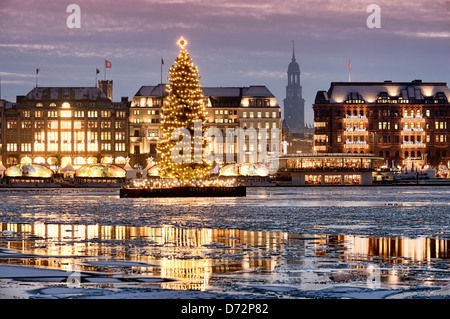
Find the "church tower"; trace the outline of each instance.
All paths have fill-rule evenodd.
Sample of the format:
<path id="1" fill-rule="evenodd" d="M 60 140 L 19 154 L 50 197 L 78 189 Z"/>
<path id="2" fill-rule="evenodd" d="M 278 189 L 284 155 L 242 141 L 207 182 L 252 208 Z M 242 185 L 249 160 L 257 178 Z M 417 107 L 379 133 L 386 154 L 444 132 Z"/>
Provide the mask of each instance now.
<path id="1" fill-rule="evenodd" d="M 295 54 L 295 46 L 293 42 L 293 47 L 292 60 L 288 67 L 287 75 L 288 77 L 288 84 L 286 87 L 286 97 L 284 100 L 284 118 L 289 128 L 293 130 L 304 128 L 304 105 L 305 101 L 302 97 L 302 88 L 300 84 L 300 69 L 299 65 L 296 61 Z"/>

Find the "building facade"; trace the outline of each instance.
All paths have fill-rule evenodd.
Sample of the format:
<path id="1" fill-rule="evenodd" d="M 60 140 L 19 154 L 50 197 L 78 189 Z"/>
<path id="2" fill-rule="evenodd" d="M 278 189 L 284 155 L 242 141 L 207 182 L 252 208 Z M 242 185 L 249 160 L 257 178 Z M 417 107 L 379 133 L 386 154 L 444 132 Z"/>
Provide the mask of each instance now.
<path id="1" fill-rule="evenodd" d="M 411 82 L 332 82 L 328 91 L 318 91 L 313 107 L 314 113 L 314 153 L 349 153 L 372 154 L 384 158 L 387 166 L 414 168 L 420 168 L 426 165 L 434 167 L 442 165 L 448 167 L 450 159 L 449 135 L 450 97 L 450 91 L 446 84 L 441 82 L 423 82 L 419 79 Z"/>
<path id="2" fill-rule="evenodd" d="M 294 47 L 293 49 L 292 59 L 288 67 L 287 75 L 288 81 L 286 88 L 286 97 L 284 100 L 284 118 L 288 126 L 292 133 L 297 133 L 296 131 L 305 127 L 304 108 L 305 101 L 302 96 L 302 87 L 300 84 L 300 74 L 301 74 L 299 65 L 296 61 Z"/>
<path id="3" fill-rule="evenodd" d="M 36 87 L 25 96 L 17 96 L 17 103 L 8 103 L 2 110 L 2 117 L 1 134 L 2 138 L 1 153 L 2 162 L 7 166 L 22 163 L 36 163 L 47 164 L 55 171 L 70 164 L 75 168 L 85 164 L 100 163 L 107 163 L 124 164 L 129 151 L 128 120 L 129 103 L 127 98 L 122 98 L 122 102 L 112 102 L 103 91 L 95 87 Z"/>
<path id="4" fill-rule="evenodd" d="M 208 117 L 207 126 L 218 128 L 222 133 L 224 143 L 228 129 L 253 129 L 257 131 L 264 127 L 268 132 L 277 131 L 278 143 L 275 145 L 267 142 L 266 149 L 268 153 L 280 153 L 281 137 L 281 110 L 274 95 L 264 86 L 250 86 L 248 87 L 204 87 L 203 91 Z M 129 114 L 130 156 L 133 162 L 145 163 L 147 158 L 151 157 L 156 160 L 158 156 L 156 148 L 161 133 L 160 128 L 163 115 L 162 104 L 166 93 L 164 83 L 156 86 L 142 86 L 132 99 Z M 221 148 L 222 153 L 226 154 L 225 145 L 214 144 L 214 149 Z M 236 141 L 229 145 L 231 153 L 236 153 Z M 246 145 L 245 151 L 250 153 L 256 145 Z M 258 133 L 258 142 L 261 137 Z M 244 161 L 249 160 L 248 155 Z M 270 137 L 266 140 L 271 141 Z"/>

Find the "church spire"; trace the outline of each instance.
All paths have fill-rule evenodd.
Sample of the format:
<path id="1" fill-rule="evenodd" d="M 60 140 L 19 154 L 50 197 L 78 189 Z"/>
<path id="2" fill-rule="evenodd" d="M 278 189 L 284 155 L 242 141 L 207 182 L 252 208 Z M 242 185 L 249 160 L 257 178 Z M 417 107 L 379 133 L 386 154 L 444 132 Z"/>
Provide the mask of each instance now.
<path id="1" fill-rule="evenodd" d="M 296 62 L 295 53 L 295 45 L 294 41 L 292 41 L 293 51 L 292 58 L 292 62 Z"/>

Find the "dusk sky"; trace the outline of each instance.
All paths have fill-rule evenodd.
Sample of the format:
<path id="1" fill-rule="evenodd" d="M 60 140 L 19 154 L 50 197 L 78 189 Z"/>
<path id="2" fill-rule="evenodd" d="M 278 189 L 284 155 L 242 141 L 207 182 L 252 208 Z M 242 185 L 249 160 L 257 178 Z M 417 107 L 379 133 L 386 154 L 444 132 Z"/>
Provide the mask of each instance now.
<path id="1" fill-rule="evenodd" d="M 287 82 L 286 71 L 292 55 L 292 41 L 295 41 L 296 58 L 300 66 L 307 123 L 313 123 L 312 106 L 317 90 L 328 90 L 331 81 L 348 81 L 348 60 L 352 62 L 351 81 L 410 81 L 416 79 L 426 81 L 449 82 L 450 75 L 450 1 L 443 0 L 429 1 L 356 0 L 352 1 L 326 0 L 269 0 L 257 1 L 235 0 L 136 0 L 124 1 L 80 0 L 62 1 L 0 0 L 0 60 L 1 98 L 14 102 L 17 95 L 26 95 L 35 85 L 35 69 L 39 68 L 38 86 L 95 86 L 95 68 L 101 69 L 97 79 L 103 79 L 104 59 L 111 61 L 113 67 L 107 70 L 107 78 L 114 80 L 113 101 L 119 101 L 122 96 L 132 97 L 142 85 L 157 85 L 160 81 L 160 61 L 164 58 L 163 81 L 167 82 L 168 71 L 179 51 L 176 41 L 183 35 L 189 43 L 187 48 L 199 69 L 202 86 L 235 86 L 266 85 L 282 107 Z M 72 3 L 79 5 L 81 10 L 81 28 L 68 28 L 66 21 L 70 14 L 65 10 Z M 367 6 L 373 3 L 381 8 L 381 28 L 368 28 L 366 21 L 371 12 L 366 12 Z"/>

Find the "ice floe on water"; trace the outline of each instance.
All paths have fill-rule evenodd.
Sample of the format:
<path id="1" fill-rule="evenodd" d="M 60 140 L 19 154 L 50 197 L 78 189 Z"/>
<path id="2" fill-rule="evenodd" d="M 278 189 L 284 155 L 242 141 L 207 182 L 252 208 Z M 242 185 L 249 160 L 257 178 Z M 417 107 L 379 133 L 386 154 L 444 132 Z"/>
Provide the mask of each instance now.
<path id="1" fill-rule="evenodd" d="M 450 190 L 443 187 L 272 188 L 249 188 L 247 198 L 149 199 L 120 199 L 117 190 L 103 189 L 1 190 L 0 213 L 0 298 L 118 298 L 193 298 L 337 298 L 366 299 L 417 298 L 450 298 L 450 245 Z"/>

